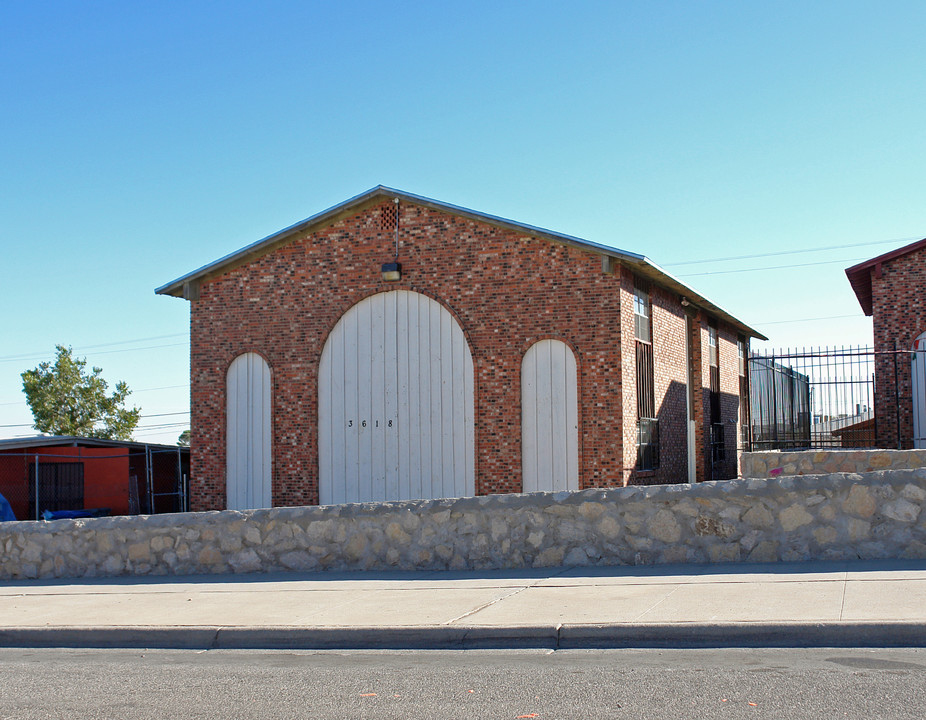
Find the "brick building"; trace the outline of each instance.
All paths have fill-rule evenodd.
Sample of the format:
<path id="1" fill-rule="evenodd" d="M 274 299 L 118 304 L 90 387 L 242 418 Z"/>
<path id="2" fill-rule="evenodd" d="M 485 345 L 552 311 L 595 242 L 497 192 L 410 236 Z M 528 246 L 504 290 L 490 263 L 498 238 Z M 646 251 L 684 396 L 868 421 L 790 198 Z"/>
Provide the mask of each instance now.
<path id="1" fill-rule="evenodd" d="M 653 264 L 647 257 L 379 186 L 158 288 L 156 293 L 185 298 L 191 302 L 192 507 L 201 510 L 585 488 L 628 484 L 684 482 L 736 476 L 744 357 L 750 337 L 761 335 Z"/>
<path id="2" fill-rule="evenodd" d="M 851 267 L 845 271 L 865 315 L 872 317 L 874 346 L 877 351 L 875 370 L 875 391 L 876 443 L 879 447 L 894 448 L 926 447 L 926 346 L 926 238 Z M 893 350 L 903 351 L 898 355 L 891 354 Z M 911 356 L 907 351 L 916 351 Z"/>

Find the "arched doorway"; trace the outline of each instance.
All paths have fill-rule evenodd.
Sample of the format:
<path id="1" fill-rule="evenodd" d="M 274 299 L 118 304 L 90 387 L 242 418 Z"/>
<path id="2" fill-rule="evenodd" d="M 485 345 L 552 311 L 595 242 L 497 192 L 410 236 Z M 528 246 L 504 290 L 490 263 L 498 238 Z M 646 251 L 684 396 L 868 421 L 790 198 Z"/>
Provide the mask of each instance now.
<path id="1" fill-rule="evenodd" d="M 528 349 L 522 361 L 521 387 L 522 405 L 522 487 L 524 492 L 579 490 L 577 371 L 576 359 L 570 347 L 561 341 L 549 339 L 537 342 Z"/>
<path id="2" fill-rule="evenodd" d="M 272 441 L 271 414 L 271 373 L 266 361 L 257 353 L 245 353 L 235 358 L 227 372 L 226 496 L 228 509 L 238 510 L 272 507 L 271 475 Z"/>
<path id="3" fill-rule="evenodd" d="M 318 405 L 319 452 L 319 500 L 321 504 L 467 496 L 475 494 L 474 368 L 471 351 L 459 323 L 443 305 L 420 293 L 402 290 L 375 294 L 354 305 L 340 318 L 325 343 L 320 362 Z"/>

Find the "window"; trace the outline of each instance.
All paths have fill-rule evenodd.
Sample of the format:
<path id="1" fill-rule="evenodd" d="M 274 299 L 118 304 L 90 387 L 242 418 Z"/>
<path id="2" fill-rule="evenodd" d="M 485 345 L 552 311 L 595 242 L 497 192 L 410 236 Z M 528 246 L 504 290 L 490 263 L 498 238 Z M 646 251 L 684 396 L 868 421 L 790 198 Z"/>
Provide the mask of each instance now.
<path id="1" fill-rule="evenodd" d="M 710 377 L 709 375 L 709 383 L 710 419 L 712 424 L 721 422 L 720 401 L 720 383 L 719 360 L 717 337 L 717 327 L 715 322 L 711 321 L 708 329 Z"/>
<path id="2" fill-rule="evenodd" d="M 636 359 L 637 433 L 637 470 L 655 470 L 659 465 L 659 441 L 658 422 L 656 418 L 654 380 L 654 363 L 652 341 L 651 301 L 648 285 L 637 278 L 634 289 L 634 324 Z"/>
<path id="3" fill-rule="evenodd" d="M 651 307 L 649 291 L 648 287 L 641 281 L 636 280 L 634 290 L 634 321 L 635 339 L 642 342 L 651 343 Z"/>

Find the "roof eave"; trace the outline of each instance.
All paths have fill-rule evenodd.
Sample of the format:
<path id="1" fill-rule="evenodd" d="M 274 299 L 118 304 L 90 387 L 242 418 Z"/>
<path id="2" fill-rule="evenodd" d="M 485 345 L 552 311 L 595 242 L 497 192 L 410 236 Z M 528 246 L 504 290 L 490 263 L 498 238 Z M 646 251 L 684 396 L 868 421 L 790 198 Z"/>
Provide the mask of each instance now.
<path id="1" fill-rule="evenodd" d="M 323 224 L 337 216 L 348 212 L 378 196 L 388 194 L 389 189 L 380 185 L 329 208 L 218 259 L 164 285 L 155 289 L 156 294 L 169 295 L 177 297 L 186 297 L 185 290 L 191 282 L 199 282 L 225 269 L 233 263 L 239 264 L 252 256 L 265 252 L 273 246 L 284 242 L 292 236 L 308 231 L 313 226 Z"/>
<path id="2" fill-rule="evenodd" d="M 100 438 L 90 438 L 74 436 L 39 435 L 35 436 L 16 438 L 0 438 L 0 454 L 6 447 L 19 448 L 42 447 L 76 447 L 80 446 L 93 447 L 142 447 L 146 446 L 161 448 L 180 448 L 181 452 L 190 450 L 185 446 L 165 445 L 165 444 L 131 440 L 112 440 Z"/>
<path id="3" fill-rule="evenodd" d="M 750 326 L 744 323 L 704 296 L 644 256 L 641 256 L 642 260 L 638 263 L 627 263 L 633 264 L 639 269 L 640 273 L 661 286 L 673 291 L 686 300 L 689 304 L 699 308 L 732 326 L 739 332 L 751 338 L 766 341 L 767 337 Z"/>
<path id="4" fill-rule="evenodd" d="M 861 306 L 863 313 L 867 316 L 873 316 L 873 306 L 871 273 L 879 266 L 916 251 L 926 248 L 926 237 L 909 244 L 864 261 L 846 269 L 845 272 Z"/>
<path id="5" fill-rule="evenodd" d="M 447 212 L 476 221 L 550 240 L 585 251 L 598 253 L 639 269 L 641 273 L 660 285 L 676 292 L 693 304 L 730 324 L 745 335 L 767 341 L 765 336 L 743 323 L 648 259 L 643 255 L 592 242 L 576 237 L 424 197 L 381 185 L 375 187 L 221 258 L 156 289 L 155 293 L 193 299 L 197 296 L 199 283 L 246 261 L 252 256 L 263 253 L 297 235 L 302 234 L 332 221 L 382 197 L 397 198 L 441 212 Z"/>
<path id="6" fill-rule="evenodd" d="M 844 270 L 863 312 L 865 316 L 873 316 L 872 284 L 871 281 L 871 267 L 864 263 Z"/>

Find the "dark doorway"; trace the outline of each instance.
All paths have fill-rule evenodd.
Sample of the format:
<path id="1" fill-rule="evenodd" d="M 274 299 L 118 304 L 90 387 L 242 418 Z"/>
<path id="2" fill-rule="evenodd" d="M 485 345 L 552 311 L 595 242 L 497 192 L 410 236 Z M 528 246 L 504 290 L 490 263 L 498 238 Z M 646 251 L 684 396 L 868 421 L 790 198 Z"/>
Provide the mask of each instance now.
<path id="1" fill-rule="evenodd" d="M 39 511 L 79 510 L 84 509 L 84 462 L 50 462 L 38 464 L 38 483 Z M 29 465 L 30 517 L 36 517 L 36 463 Z"/>

